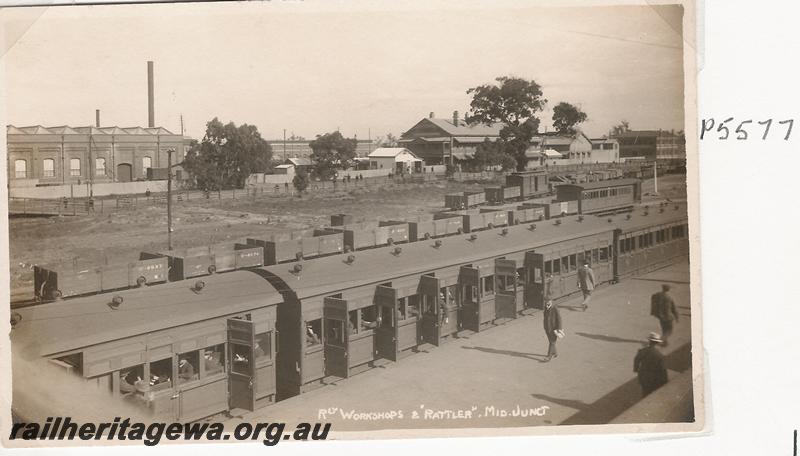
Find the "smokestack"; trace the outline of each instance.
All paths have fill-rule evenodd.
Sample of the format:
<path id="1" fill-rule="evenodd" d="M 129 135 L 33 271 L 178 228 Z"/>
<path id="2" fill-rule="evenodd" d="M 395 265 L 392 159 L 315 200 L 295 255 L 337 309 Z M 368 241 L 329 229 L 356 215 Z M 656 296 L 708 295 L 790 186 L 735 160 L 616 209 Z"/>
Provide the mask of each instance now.
<path id="1" fill-rule="evenodd" d="M 153 69 L 153 61 L 148 61 L 147 64 L 148 88 L 148 127 L 155 127 L 154 110 L 154 92 Z"/>
<path id="2" fill-rule="evenodd" d="M 100 110 L 98 109 L 96 109 L 96 127 L 100 128 Z"/>
<path id="3" fill-rule="evenodd" d="M 459 115 L 458 111 L 454 111 L 453 114 L 453 122 L 454 126 L 458 126 L 459 124 Z"/>
<path id="4" fill-rule="evenodd" d="M 430 112 L 429 114 L 429 118 L 434 118 L 435 116 L 434 112 Z"/>

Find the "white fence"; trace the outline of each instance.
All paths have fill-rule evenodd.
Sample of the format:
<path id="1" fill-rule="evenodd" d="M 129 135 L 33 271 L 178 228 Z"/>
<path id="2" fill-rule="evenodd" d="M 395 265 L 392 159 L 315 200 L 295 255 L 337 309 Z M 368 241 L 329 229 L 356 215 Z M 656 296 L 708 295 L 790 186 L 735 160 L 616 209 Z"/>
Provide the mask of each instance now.
<path id="1" fill-rule="evenodd" d="M 38 187 L 11 187 L 9 190 L 9 197 L 22 198 L 48 199 L 68 197 L 69 198 L 82 198 L 87 197 L 91 194 L 96 197 L 114 195 L 139 194 L 143 194 L 149 191 L 155 193 L 167 191 L 167 180 L 160 180 L 158 181 L 149 181 L 117 183 L 96 183 L 92 185 L 87 183 L 79 184 Z M 177 188 L 177 183 L 173 183 L 174 187 Z"/>

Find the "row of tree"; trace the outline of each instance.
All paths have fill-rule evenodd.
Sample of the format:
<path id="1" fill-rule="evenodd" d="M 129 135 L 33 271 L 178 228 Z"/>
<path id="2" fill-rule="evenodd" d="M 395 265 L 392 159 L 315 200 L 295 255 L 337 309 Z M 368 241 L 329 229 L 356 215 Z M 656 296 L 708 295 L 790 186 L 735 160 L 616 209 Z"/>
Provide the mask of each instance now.
<path id="1" fill-rule="evenodd" d="M 489 166 L 499 166 L 505 169 L 524 170 L 528 161 L 525 153 L 530 146 L 533 137 L 539 134 L 540 120 L 536 113 L 543 111 L 548 101 L 544 98 L 541 86 L 534 81 L 511 77 L 498 77 L 495 84 L 480 85 L 466 91 L 473 96 L 466 119 L 467 123 L 504 124 L 496 141 L 486 141 L 478 146 L 475 154 L 470 163 L 473 167 L 484 169 Z M 574 135 L 578 124 L 586 121 L 589 116 L 570 103 L 561 102 L 553 108 L 552 124 L 557 134 L 564 135 Z"/>

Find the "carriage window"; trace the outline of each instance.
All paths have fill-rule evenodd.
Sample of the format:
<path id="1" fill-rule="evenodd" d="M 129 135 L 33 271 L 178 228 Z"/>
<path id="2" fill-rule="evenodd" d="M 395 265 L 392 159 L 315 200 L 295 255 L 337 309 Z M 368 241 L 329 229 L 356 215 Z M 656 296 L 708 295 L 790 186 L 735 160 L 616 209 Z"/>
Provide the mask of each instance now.
<path id="1" fill-rule="evenodd" d="M 553 271 L 553 262 L 548 260 L 544 264 L 544 271 L 546 274 L 554 272 Z"/>
<path id="2" fill-rule="evenodd" d="M 565 256 L 561 258 L 561 270 L 564 272 L 568 272 L 569 270 L 569 257 L 567 256 Z"/>
<path id="3" fill-rule="evenodd" d="M 573 254 L 569 256 L 570 264 L 570 270 L 572 271 L 576 269 L 577 267 L 577 255 L 575 254 Z"/>
<path id="4" fill-rule="evenodd" d="M 645 247 L 644 242 L 644 237 L 643 235 L 639 235 L 638 238 L 637 245 L 640 249 Z"/>
<path id="5" fill-rule="evenodd" d="M 524 284 L 526 272 L 524 267 L 522 268 L 518 268 L 516 272 L 516 283 L 518 286 L 522 286 Z M 541 269 L 539 269 L 539 275 L 541 275 Z"/>
<path id="6" fill-rule="evenodd" d="M 231 352 L 232 370 L 234 373 L 249 374 L 251 373 L 251 347 L 241 344 L 231 343 Z"/>
<path id="7" fill-rule="evenodd" d="M 326 344 L 342 347 L 345 347 L 345 322 L 340 320 L 330 319 L 326 319 Z"/>
<path id="8" fill-rule="evenodd" d="M 149 385 L 144 381 L 144 364 L 131 367 L 120 370 L 120 393 L 123 395 L 128 395 L 136 393 L 142 394 L 147 390 Z"/>
<path id="9" fill-rule="evenodd" d="M 592 263 L 592 254 L 591 250 L 586 250 L 584 253 L 584 259 L 590 263 Z M 596 260 L 595 261 L 596 263 Z"/>
<path id="10" fill-rule="evenodd" d="M 402 297 L 397 299 L 397 303 L 398 319 L 401 320 L 405 320 L 406 318 L 406 303 L 407 299 L 406 297 Z"/>
<path id="11" fill-rule="evenodd" d="M 184 353 L 179 355 L 178 360 L 178 384 L 180 384 L 200 379 L 199 378 L 199 352 L 197 350 Z"/>
<path id="12" fill-rule="evenodd" d="M 172 358 L 166 358 L 155 362 L 151 362 L 150 367 L 150 386 L 155 389 L 167 389 L 172 387 Z"/>
<path id="13" fill-rule="evenodd" d="M 582 266 L 585 256 L 583 252 L 581 252 L 577 254 L 577 263 L 575 263 L 579 266 Z"/>
<path id="14" fill-rule="evenodd" d="M 597 263 L 599 260 L 599 256 L 598 249 L 593 249 L 592 252 L 592 259 L 594 263 Z"/>
<path id="15" fill-rule="evenodd" d="M 267 360 L 272 359 L 272 352 L 271 348 L 272 342 L 271 340 L 272 336 L 272 331 L 260 333 L 255 335 L 254 357 L 256 361 Z"/>
<path id="16" fill-rule="evenodd" d="M 209 347 L 204 350 L 204 376 L 208 376 L 224 372 L 225 361 L 224 344 L 220 344 L 215 346 Z"/>
<path id="17" fill-rule="evenodd" d="M 636 250 L 635 242 L 635 238 L 629 237 L 627 238 L 626 239 L 626 252 L 630 252 L 631 251 Z"/>
<path id="18" fill-rule="evenodd" d="M 602 262 L 607 262 L 608 260 L 608 249 L 606 248 L 603 248 L 599 249 L 599 261 Z"/>
<path id="19" fill-rule="evenodd" d="M 321 335 L 322 337 L 322 318 L 313 320 L 306 321 L 306 346 L 309 347 L 320 345 L 322 342 Z"/>
<path id="20" fill-rule="evenodd" d="M 351 310 L 348 314 L 348 330 L 349 334 L 358 334 L 358 310 Z"/>
<path id="21" fill-rule="evenodd" d="M 483 282 L 483 295 L 486 296 L 494 294 L 494 275 L 493 275 L 482 278 Z"/>
<path id="22" fill-rule="evenodd" d="M 377 327 L 379 325 L 383 328 L 390 329 L 394 327 L 394 313 L 392 308 L 383 306 L 381 309 L 381 313 L 380 317 L 376 322 L 374 327 Z M 362 320 L 362 327 L 364 323 Z"/>
<path id="23" fill-rule="evenodd" d="M 408 297 L 406 304 L 406 319 L 416 318 L 419 314 L 420 296 L 416 294 Z"/>
<path id="24" fill-rule="evenodd" d="M 378 327 L 378 310 L 375 304 L 368 306 L 361 309 L 361 330 L 370 330 L 374 329 Z M 383 320 L 387 318 L 391 319 L 391 313 L 386 310 L 382 316 Z"/>

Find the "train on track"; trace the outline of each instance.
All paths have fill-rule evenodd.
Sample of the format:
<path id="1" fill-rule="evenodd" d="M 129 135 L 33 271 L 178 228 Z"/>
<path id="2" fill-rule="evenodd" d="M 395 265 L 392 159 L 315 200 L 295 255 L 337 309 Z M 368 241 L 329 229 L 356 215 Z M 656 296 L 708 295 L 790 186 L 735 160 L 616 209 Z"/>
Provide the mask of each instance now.
<path id="1" fill-rule="evenodd" d="M 415 235 L 419 240 L 259 267 L 250 267 L 225 273 L 63 300 L 12 310 L 12 345 L 20 351 L 51 362 L 97 386 L 98 391 L 135 404 L 162 420 L 190 421 L 234 410 L 254 410 L 384 363 L 395 362 L 422 349 L 431 349 L 459 335 L 482 331 L 543 307 L 545 283 L 549 283 L 552 295 L 561 300 L 577 292 L 577 268 L 588 259 L 600 284 L 607 284 L 688 258 L 689 249 L 686 205 L 662 203 L 623 214 L 603 216 L 573 215 L 439 237 Z"/>
<path id="2" fill-rule="evenodd" d="M 630 210 L 641 201 L 641 182 L 636 179 L 615 179 L 577 184 L 557 185 L 554 198 L 530 198 L 549 193 L 546 171 L 517 172 L 507 176 L 507 183 L 515 186 L 502 188 L 490 187 L 483 193 L 466 193 L 446 196 L 446 207 L 463 207 L 463 209 L 448 209 L 409 221 L 393 220 L 374 222 L 358 222 L 346 214 L 332 214 L 330 225 L 311 230 L 249 238 L 243 243 L 232 243 L 170 251 L 145 251 L 138 259 L 123 264 L 34 266 L 34 295 L 39 302 L 174 281 L 245 268 L 299 261 L 319 257 L 455 235 L 543 220 L 574 214 L 602 214 Z M 507 198 L 509 189 L 517 189 L 513 194 L 521 197 Z"/>

